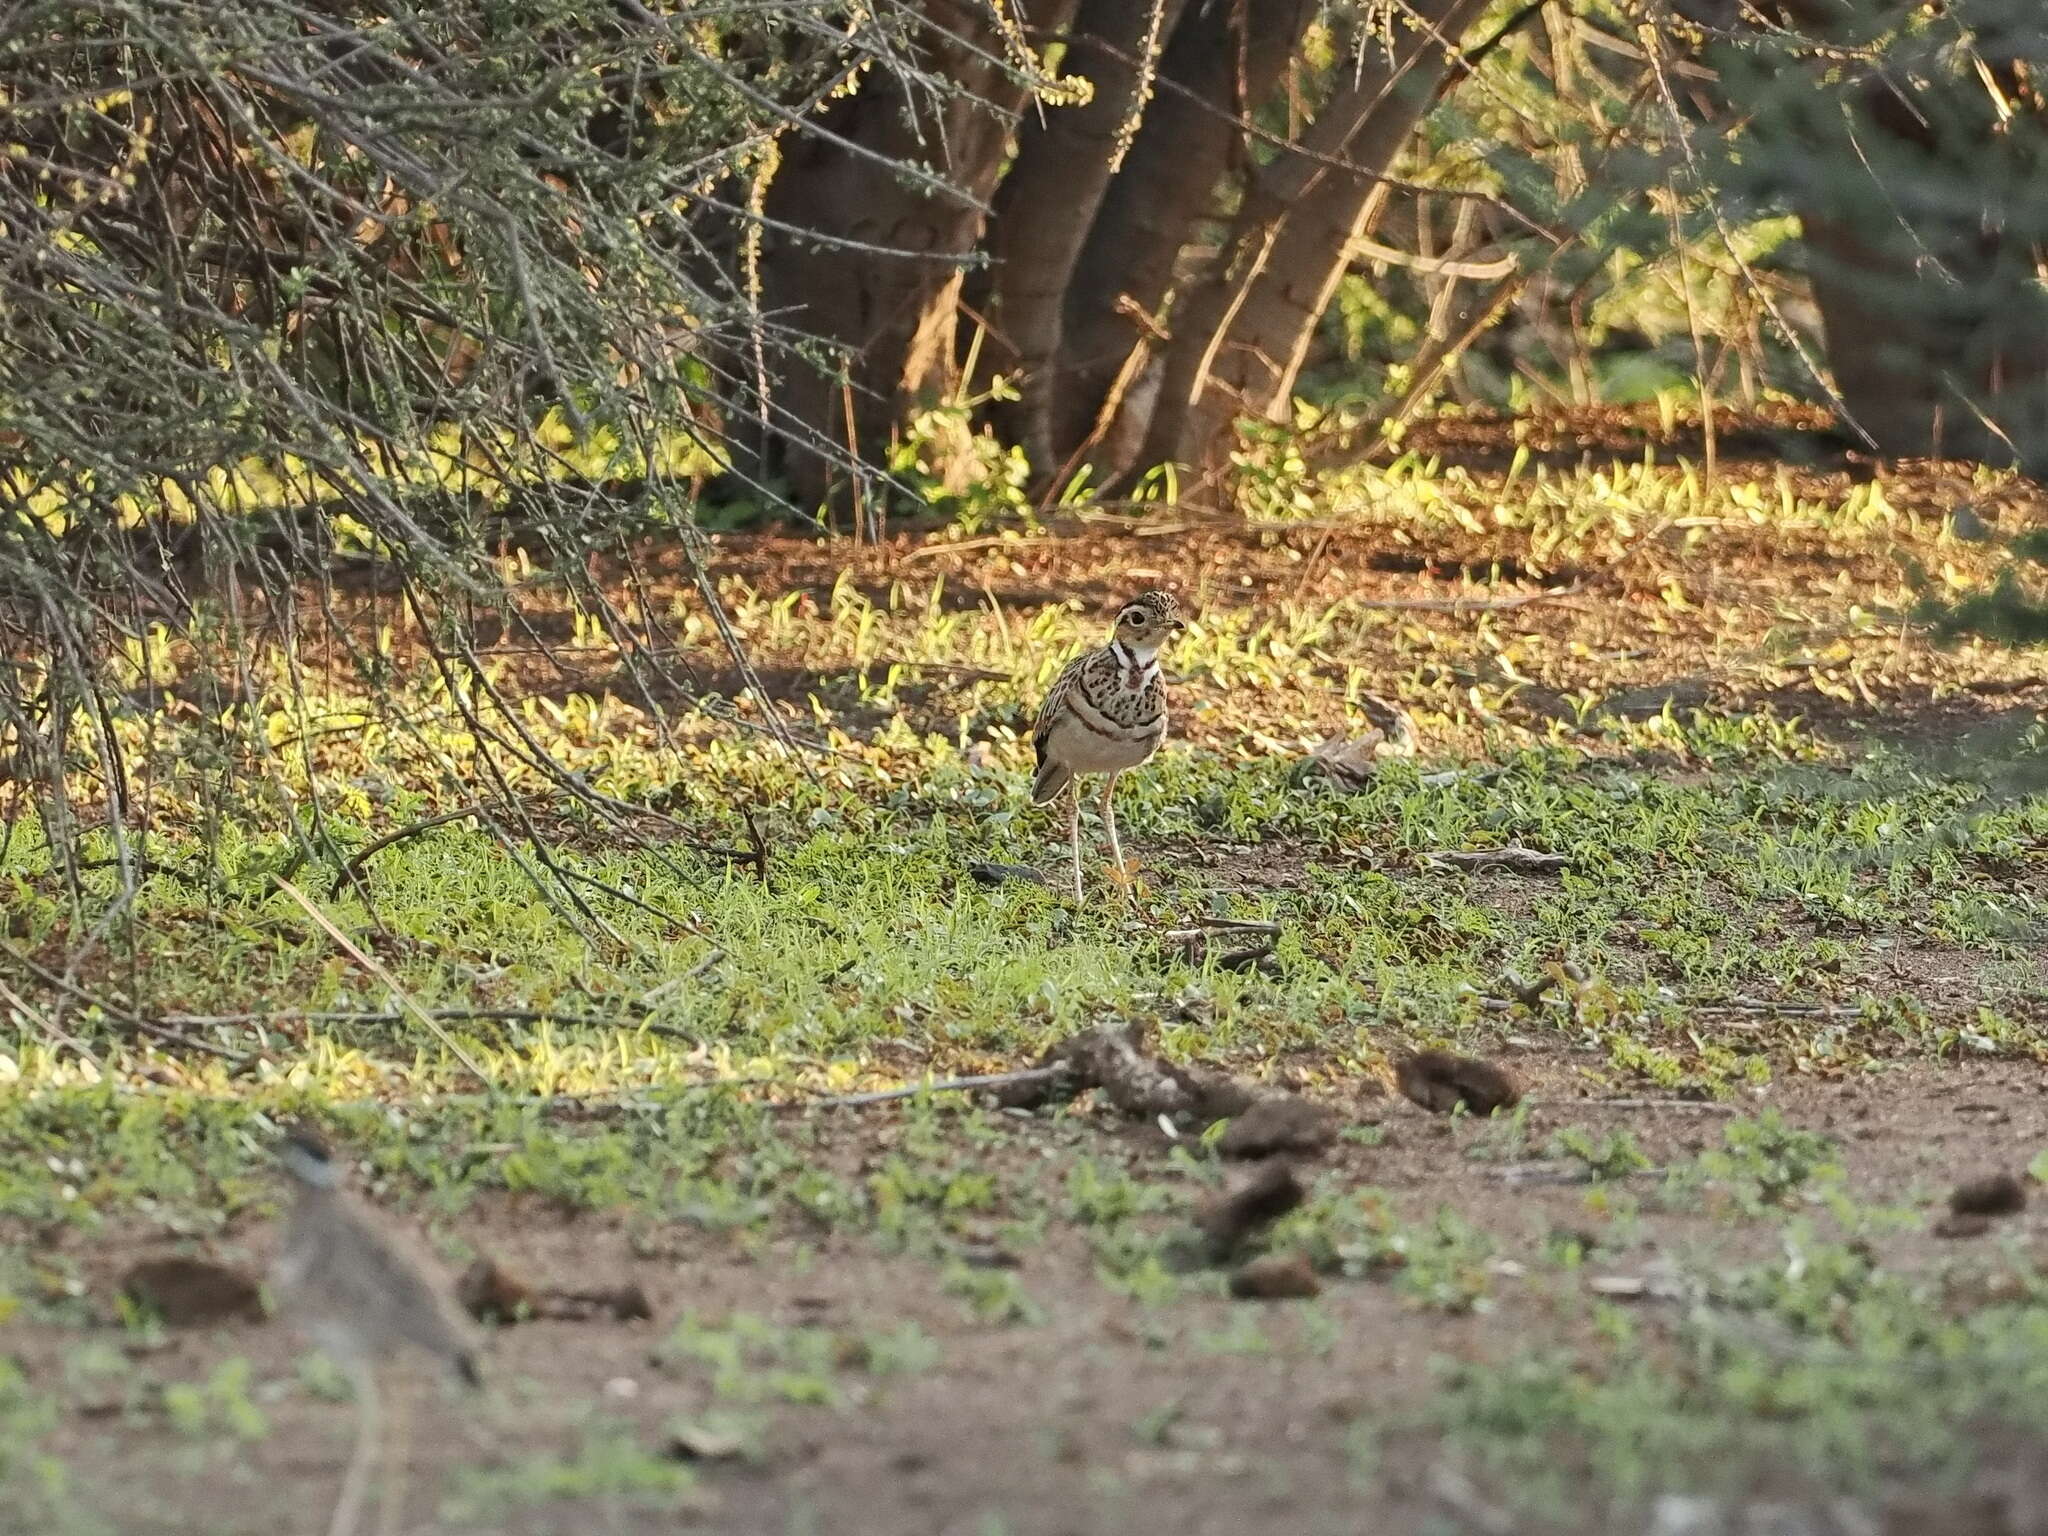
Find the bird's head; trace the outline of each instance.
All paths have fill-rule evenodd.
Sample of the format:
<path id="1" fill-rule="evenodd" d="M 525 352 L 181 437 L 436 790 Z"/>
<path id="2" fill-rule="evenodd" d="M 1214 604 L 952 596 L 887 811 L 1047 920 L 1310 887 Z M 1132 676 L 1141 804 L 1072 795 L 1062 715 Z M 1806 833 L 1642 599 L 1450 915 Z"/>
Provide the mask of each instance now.
<path id="1" fill-rule="evenodd" d="M 1177 599 L 1169 592 L 1155 589 L 1141 593 L 1120 610 L 1115 623 L 1115 637 L 1132 655 L 1149 660 L 1169 640 L 1186 629 Z"/>
<path id="2" fill-rule="evenodd" d="M 278 1156 L 287 1173 L 301 1184 L 320 1189 L 332 1189 L 340 1183 L 342 1170 L 326 1141 L 308 1125 L 300 1123 L 287 1127 L 279 1146 Z"/>

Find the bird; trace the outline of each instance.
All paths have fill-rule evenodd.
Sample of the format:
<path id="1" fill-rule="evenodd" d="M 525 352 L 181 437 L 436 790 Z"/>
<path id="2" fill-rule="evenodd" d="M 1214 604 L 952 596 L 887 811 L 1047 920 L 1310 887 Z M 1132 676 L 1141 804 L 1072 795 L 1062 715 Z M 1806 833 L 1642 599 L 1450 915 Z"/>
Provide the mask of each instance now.
<path id="1" fill-rule="evenodd" d="M 444 1363 L 471 1388 L 482 1386 L 479 1337 L 456 1303 L 448 1278 L 436 1263 L 365 1200 L 346 1188 L 343 1169 L 325 1140 L 309 1126 L 288 1127 L 279 1149 L 279 1160 L 297 1190 L 284 1241 L 271 1271 L 271 1288 L 285 1314 L 352 1378 L 358 1406 L 357 1439 L 329 1527 L 329 1536 L 343 1536 L 354 1529 L 370 1465 L 376 1460 L 380 1429 L 376 1372 L 407 1343 Z M 386 1524 L 391 1523 L 391 1494 L 386 1487 Z"/>
<path id="2" fill-rule="evenodd" d="M 1083 900 L 1079 775 L 1106 774 L 1098 803 L 1119 879 L 1125 868 L 1111 799 L 1120 774 L 1147 761 L 1160 747 L 1167 730 L 1166 700 L 1158 660 L 1160 648 L 1187 628 L 1174 595 L 1157 589 L 1140 593 L 1118 612 L 1109 642 L 1074 659 L 1060 673 L 1044 698 L 1032 735 L 1038 765 L 1030 792 L 1033 805 L 1049 805 L 1072 787 L 1067 813 L 1076 902 Z"/>

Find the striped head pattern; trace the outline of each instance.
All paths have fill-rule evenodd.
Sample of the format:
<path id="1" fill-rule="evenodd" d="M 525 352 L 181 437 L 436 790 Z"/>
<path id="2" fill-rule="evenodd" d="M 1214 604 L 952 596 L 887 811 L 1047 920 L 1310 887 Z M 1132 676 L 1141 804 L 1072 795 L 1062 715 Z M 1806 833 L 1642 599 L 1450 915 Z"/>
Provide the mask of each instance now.
<path id="1" fill-rule="evenodd" d="M 1177 599 L 1170 592 L 1154 589 L 1140 593 L 1120 610 L 1116 619 L 1114 640 L 1131 654 L 1142 659 L 1149 659 L 1172 637 L 1186 629 Z"/>

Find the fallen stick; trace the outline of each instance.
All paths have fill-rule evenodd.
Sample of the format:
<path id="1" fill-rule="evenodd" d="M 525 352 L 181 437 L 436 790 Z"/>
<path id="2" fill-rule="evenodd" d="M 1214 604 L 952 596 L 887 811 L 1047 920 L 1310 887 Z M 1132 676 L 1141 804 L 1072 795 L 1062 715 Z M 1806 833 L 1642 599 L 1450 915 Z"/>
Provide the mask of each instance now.
<path id="1" fill-rule="evenodd" d="M 416 821 L 378 838 L 360 849 L 346 861 L 331 883 L 329 894 L 331 899 L 338 899 L 350 885 L 364 881 L 367 862 L 381 852 L 411 838 L 452 822 L 474 816 L 482 817 L 488 814 L 481 802 L 471 802 L 461 807 Z"/>
<path id="2" fill-rule="evenodd" d="M 1506 868 L 1522 873 L 1551 873 L 1569 868 L 1570 855 L 1545 852 L 1515 845 L 1490 849 L 1425 853 L 1422 857 L 1425 865 L 1435 868 L 1455 868 L 1469 872 L 1494 868 Z"/>
<path id="3" fill-rule="evenodd" d="M 816 1108 L 859 1107 L 911 1098 L 926 1094 L 1018 1085 L 1050 1080 L 1067 1075 L 1070 1069 L 1063 1063 L 1006 1072 L 926 1082 L 878 1091 L 794 1100 L 775 1107 L 782 1108 Z"/>
<path id="4" fill-rule="evenodd" d="M 992 681 L 1013 682 L 1018 681 L 1014 673 L 967 665 L 889 657 L 877 657 L 855 665 L 861 670 L 897 668 L 936 673 L 969 681 Z"/>
<path id="5" fill-rule="evenodd" d="M 426 1026 L 462 1065 L 494 1092 L 499 1085 L 432 1015 L 413 999 L 387 968 L 349 939 L 320 908 L 282 875 L 273 877 L 278 887 L 298 903 L 315 922 L 346 954 L 388 987 L 408 1013 Z"/>
<path id="6" fill-rule="evenodd" d="M 160 1024 L 192 1028 L 229 1026 L 256 1027 L 289 1023 L 358 1024 L 396 1024 L 419 1015 L 407 1010 L 286 1010 L 271 1012 L 253 1012 L 206 1015 L 174 1013 L 160 1016 Z M 433 1020 L 444 1022 L 558 1023 L 596 1027 L 638 1028 L 643 1024 L 632 1020 L 544 1009 L 440 1008 L 423 1011 Z"/>
<path id="7" fill-rule="evenodd" d="M 722 947 L 714 946 L 703 960 L 681 976 L 660 984 L 650 989 L 640 997 L 641 1007 L 650 1007 L 676 990 L 702 978 L 726 958 L 728 951 Z"/>
<path id="8" fill-rule="evenodd" d="M 1606 1109 L 1620 1111 L 1645 1111 L 1669 1109 L 1709 1114 L 1740 1114 L 1742 1106 L 1719 1101 L 1703 1100 L 1641 1098 L 1597 1099 L 1531 1098 L 1523 1101 L 1531 1107 L 1554 1109 Z"/>
<path id="9" fill-rule="evenodd" d="M 1653 1179 L 1666 1177 L 1668 1170 L 1661 1168 L 1631 1169 L 1617 1175 L 1598 1176 L 1590 1166 L 1582 1164 L 1568 1164 L 1554 1160 L 1510 1164 L 1491 1171 L 1491 1178 L 1510 1185 L 1563 1185 L 1574 1186 L 1593 1183 L 1598 1179 L 1603 1182 L 1616 1182 L 1622 1179 Z"/>
<path id="10" fill-rule="evenodd" d="M 1844 1018 L 1861 1016 L 1864 1010 L 1859 1005 L 1825 1005 L 1784 1003 L 1759 999 L 1735 998 L 1718 1001 L 1685 1001 L 1685 1005 L 1699 1012 L 1755 1013 L 1807 1017 Z"/>
<path id="11" fill-rule="evenodd" d="M 1197 917 L 1184 920 L 1186 926 L 1164 930 L 1160 936 L 1169 939 L 1184 939 L 1193 937 L 1205 930 L 1220 930 L 1277 936 L 1283 932 L 1282 925 L 1274 922 L 1220 917 Z"/>
<path id="12" fill-rule="evenodd" d="M 94 1007 L 129 1028 L 163 1042 L 177 1045 L 239 1064 L 255 1060 L 253 1054 L 188 1035 L 101 998 L 8 945 L 0 942 L 0 955 L 16 963 L 46 985 L 54 987 L 85 1007 Z"/>

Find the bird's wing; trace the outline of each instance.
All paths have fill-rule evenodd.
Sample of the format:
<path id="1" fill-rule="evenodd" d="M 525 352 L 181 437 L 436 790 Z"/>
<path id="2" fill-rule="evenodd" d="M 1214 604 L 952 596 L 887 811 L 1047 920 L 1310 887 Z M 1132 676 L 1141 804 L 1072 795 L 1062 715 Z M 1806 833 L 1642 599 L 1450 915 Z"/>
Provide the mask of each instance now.
<path id="1" fill-rule="evenodd" d="M 367 1295 L 381 1294 L 396 1304 L 392 1312 L 394 1330 L 418 1347 L 457 1364 L 475 1350 L 476 1334 L 453 1297 L 453 1288 L 432 1255 L 379 1213 L 357 1202 L 350 1213 L 360 1239 L 347 1245 L 352 1272 L 340 1278 L 342 1283 L 362 1287 Z"/>
<path id="2" fill-rule="evenodd" d="M 1089 653 L 1084 653 L 1070 662 L 1060 673 L 1044 697 L 1033 730 L 1033 745 L 1042 762 L 1046 740 L 1054 724 L 1059 718 L 1088 658 Z"/>

